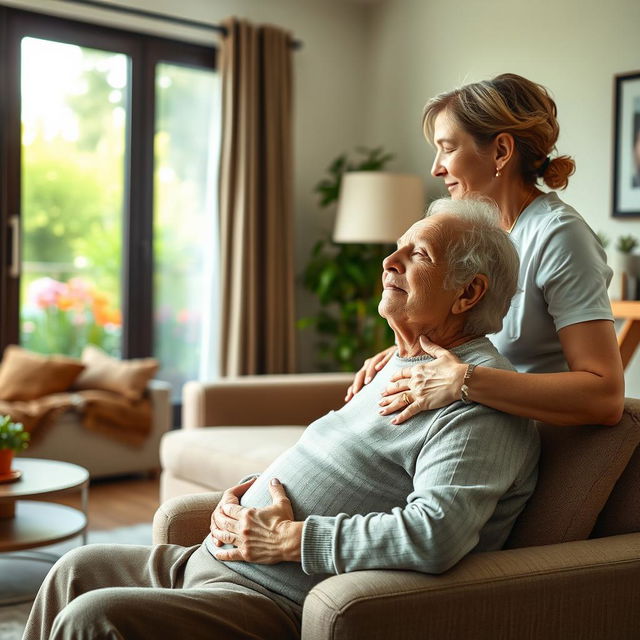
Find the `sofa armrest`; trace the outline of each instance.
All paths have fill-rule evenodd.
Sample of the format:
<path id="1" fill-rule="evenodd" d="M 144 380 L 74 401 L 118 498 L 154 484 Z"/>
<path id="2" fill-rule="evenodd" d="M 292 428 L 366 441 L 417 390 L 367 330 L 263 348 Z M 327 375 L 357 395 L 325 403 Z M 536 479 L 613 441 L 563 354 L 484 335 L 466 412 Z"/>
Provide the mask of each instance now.
<path id="1" fill-rule="evenodd" d="M 550 640 L 573 638 L 634 638 L 640 625 L 640 533 L 537 547 L 473 554 L 467 557 L 451 570 L 438 576 L 402 571 L 375 571 L 357 572 L 331 577 L 317 585 L 305 600 L 302 627 L 303 640 L 355 637 L 389 639 L 414 637 L 435 638 L 473 638 L 479 640 L 502 638 L 544 638 Z"/>
<path id="2" fill-rule="evenodd" d="M 211 514 L 221 497 L 223 492 L 208 492 L 210 493 L 191 494 L 170 499 L 161 504 L 154 515 L 153 526 L 153 544 L 178 544 L 182 546 L 189 546 L 201 543 L 209 531 Z"/>
<path id="3" fill-rule="evenodd" d="M 306 425 L 333 409 L 337 409 L 343 404 L 346 391 L 353 378 L 353 374 L 347 373 L 264 375 L 222 379 L 216 382 L 206 383 L 190 381 L 183 386 L 183 403 L 182 428 L 194 428 L 208 426 L 247 426 Z"/>

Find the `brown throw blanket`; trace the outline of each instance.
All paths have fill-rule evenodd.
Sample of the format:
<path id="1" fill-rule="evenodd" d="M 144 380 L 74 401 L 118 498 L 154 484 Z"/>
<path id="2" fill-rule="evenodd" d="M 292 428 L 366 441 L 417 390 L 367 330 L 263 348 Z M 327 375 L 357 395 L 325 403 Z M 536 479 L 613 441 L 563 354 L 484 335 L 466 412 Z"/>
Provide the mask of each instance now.
<path id="1" fill-rule="evenodd" d="M 34 442 L 51 426 L 60 415 L 69 411 L 77 413 L 82 425 L 88 429 L 129 444 L 139 446 L 143 444 L 144 440 L 151 431 L 152 425 L 151 404 L 149 398 L 133 401 L 115 393 L 98 390 L 86 390 L 72 393 L 60 393 L 48 395 L 38 399 L 29 401 L 0 401 L 0 415 L 9 414 L 14 421 L 22 423 Z"/>

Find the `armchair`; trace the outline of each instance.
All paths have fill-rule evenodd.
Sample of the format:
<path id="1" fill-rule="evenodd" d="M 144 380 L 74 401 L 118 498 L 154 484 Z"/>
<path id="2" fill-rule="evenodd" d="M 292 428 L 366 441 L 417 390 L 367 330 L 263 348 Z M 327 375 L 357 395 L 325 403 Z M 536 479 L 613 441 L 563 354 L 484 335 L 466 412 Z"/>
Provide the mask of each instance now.
<path id="1" fill-rule="evenodd" d="M 404 640 L 412 638 L 433 638 L 451 640 L 542 639 L 546 640 L 636 638 L 640 627 L 640 594 L 637 586 L 640 579 L 640 533 L 605 538 L 469 555 L 445 574 L 434 576 L 405 571 L 365 571 L 332 576 L 319 584 L 308 594 L 303 611 L 302 636 L 303 640 L 356 639 Z M 210 515 L 221 495 L 220 491 L 173 498 L 161 505 L 154 519 L 154 543 L 199 544 L 208 532 Z"/>
<path id="2" fill-rule="evenodd" d="M 627 399 L 623 418 L 617 426 L 556 427 L 539 423 L 542 445 L 539 482 L 535 493 L 518 520 L 505 550 L 471 554 L 446 573 L 436 576 L 406 571 L 365 571 L 332 576 L 317 585 L 307 596 L 303 611 L 302 636 L 305 640 L 366 638 L 386 640 L 415 638 L 462 639 L 570 639 L 637 638 L 640 620 L 640 401 Z M 210 514 L 222 493 L 207 492 L 170 498 L 159 507 L 154 520 L 154 543 L 199 544 L 208 532 Z M 215 421 L 215 402 L 204 403 L 204 397 L 230 397 L 218 384 L 190 390 L 199 393 L 200 425 L 190 424 L 193 438 L 212 429 L 195 428 Z M 255 380 L 242 380 L 242 407 L 262 406 L 251 401 Z M 236 424 L 228 431 L 252 428 L 254 439 L 260 428 L 266 436 L 270 427 L 241 427 Z M 261 414 L 262 425 L 283 424 Z M 257 389 L 264 393 L 269 382 L 264 375 Z M 280 393 L 287 393 L 286 379 L 279 379 Z"/>

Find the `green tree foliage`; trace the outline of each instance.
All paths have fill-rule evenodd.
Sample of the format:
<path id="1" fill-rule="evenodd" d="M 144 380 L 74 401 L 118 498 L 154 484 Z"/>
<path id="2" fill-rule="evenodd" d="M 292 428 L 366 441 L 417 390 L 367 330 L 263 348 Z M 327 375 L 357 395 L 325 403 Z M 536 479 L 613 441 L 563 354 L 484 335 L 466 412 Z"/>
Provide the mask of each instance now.
<path id="1" fill-rule="evenodd" d="M 334 242 L 328 235 L 316 243 L 312 251 L 311 258 L 303 274 L 303 285 L 317 296 L 320 307 L 316 315 L 300 319 L 298 323 L 299 328 L 314 328 L 319 337 L 317 345 L 318 367 L 323 370 L 353 371 L 360 366 L 364 358 L 393 344 L 393 334 L 385 320 L 380 317 L 377 310 L 381 292 L 381 265 L 383 258 L 391 252 L 392 246 L 377 244 L 343 244 Z M 361 157 L 352 162 L 345 153 L 335 159 L 327 169 L 328 175 L 317 184 L 314 190 L 318 195 L 320 207 L 328 207 L 338 200 L 343 173 L 347 171 L 382 170 L 394 156 L 384 152 L 382 148 L 360 148 L 356 151 Z"/>
<path id="2" fill-rule="evenodd" d="M 77 85 L 63 93 L 64 106 L 69 110 L 60 115 L 61 106 L 53 99 L 58 120 L 40 109 L 38 118 L 31 117 L 23 123 L 22 212 L 24 270 L 22 278 L 22 342 L 27 348 L 46 353 L 56 352 L 77 355 L 86 343 L 98 344 L 115 355 L 119 352 L 119 334 L 97 322 L 92 311 L 81 312 L 51 305 L 44 308 L 34 307 L 29 294 L 31 284 L 45 276 L 64 283 L 77 276 L 90 281 L 98 293 L 108 299 L 111 307 L 119 308 L 122 260 L 122 224 L 124 197 L 123 189 L 126 131 L 126 121 L 120 112 L 126 97 L 110 83 L 124 61 L 122 55 L 82 48 Z M 34 104 L 26 105 L 26 114 L 33 113 Z M 45 45 L 41 43 L 39 55 L 46 55 Z"/>
<path id="3" fill-rule="evenodd" d="M 183 69 L 175 65 L 159 64 L 158 69 L 157 96 L 156 129 L 169 135 L 171 143 L 162 146 L 163 163 L 175 169 L 178 180 L 199 185 L 208 183 L 209 163 L 194 161 L 194 159 L 207 158 L 215 141 L 202 134 L 201 124 L 210 121 L 213 110 L 214 92 L 210 90 L 210 72 L 197 73 L 194 69 Z M 156 155 L 160 151 L 156 143 Z"/>
<path id="4" fill-rule="evenodd" d="M 83 49 L 84 70 L 82 74 L 82 91 L 68 96 L 66 102 L 77 117 L 80 134 L 76 144 L 78 151 L 94 153 L 105 139 L 105 132 L 111 131 L 114 111 L 118 107 L 125 108 L 126 93 L 114 87 L 109 81 L 109 69 L 105 64 L 105 52 L 88 49 Z M 122 58 L 118 54 L 114 59 Z"/>

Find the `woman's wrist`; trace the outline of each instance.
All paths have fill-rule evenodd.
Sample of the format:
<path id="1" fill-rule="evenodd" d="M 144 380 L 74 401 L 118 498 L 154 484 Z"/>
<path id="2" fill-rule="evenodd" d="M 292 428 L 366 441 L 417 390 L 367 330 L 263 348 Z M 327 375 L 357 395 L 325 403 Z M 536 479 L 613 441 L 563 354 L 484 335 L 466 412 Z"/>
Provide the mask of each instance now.
<path id="1" fill-rule="evenodd" d="M 460 387 L 460 400 L 465 404 L 471 404 L 472 400 L 470 397 L 470 390 L 469 386 L 471 382 L 476 366 L 475 364 L 467 364 L 464 369 L 464 373 L 462 379 Z"/>

